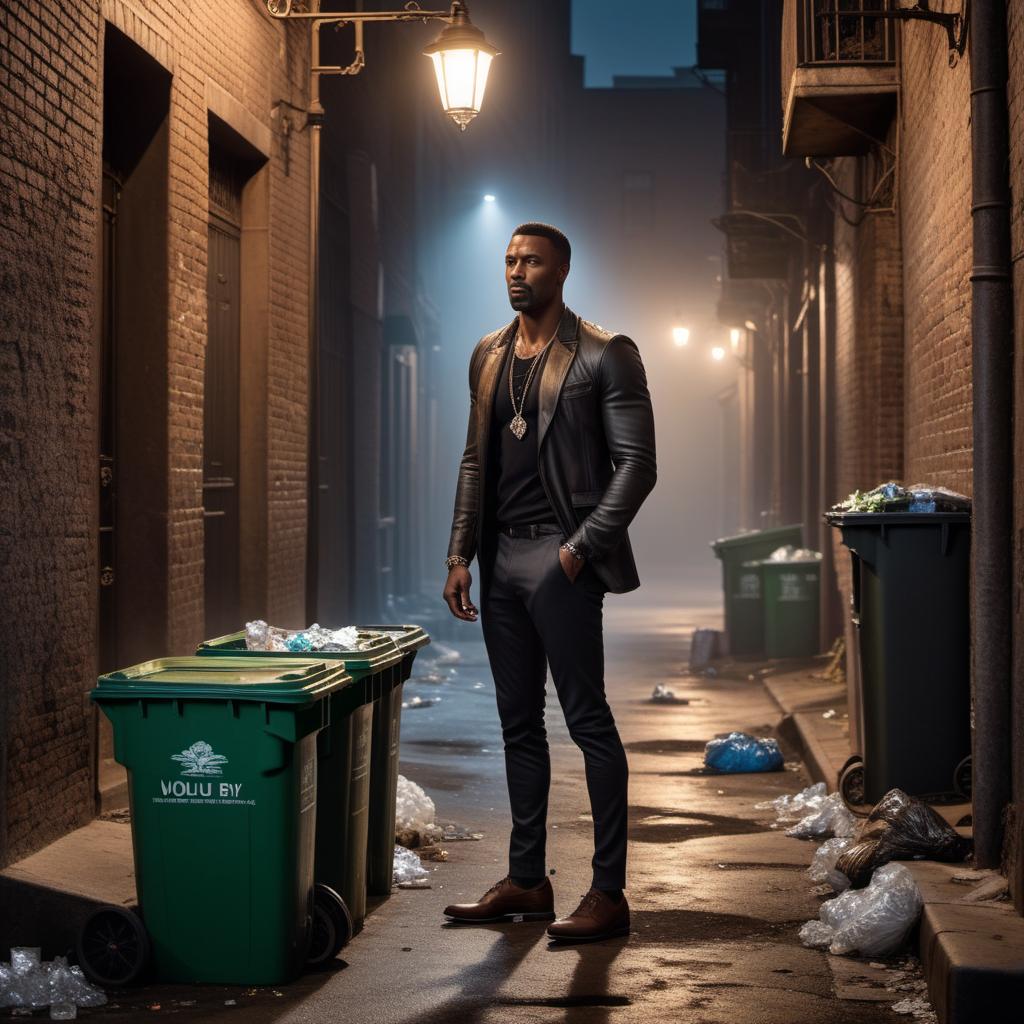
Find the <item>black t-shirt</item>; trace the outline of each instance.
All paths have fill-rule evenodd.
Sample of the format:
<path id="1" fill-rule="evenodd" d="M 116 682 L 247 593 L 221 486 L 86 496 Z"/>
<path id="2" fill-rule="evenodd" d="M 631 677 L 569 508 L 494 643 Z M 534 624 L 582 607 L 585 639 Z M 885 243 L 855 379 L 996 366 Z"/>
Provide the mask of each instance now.
<path id="1" fill-rule="evenodd" d="M 509 392 L 509 361 L 513 359 L 513 385 L 518 405 L 532 360 L 514 356 L 514 342 L 509 342 L 497 384 L 490 435 L 488 504 L 496 524 L 504 526 L 557 522 L 538 474 L 538 400 L 540 381 L 550 345 L 537 358 L 537 365 L 532 375 L 522 414 L 527 423 L 526 433 L 520 441 L 508 427 L 515 414 Z"/>

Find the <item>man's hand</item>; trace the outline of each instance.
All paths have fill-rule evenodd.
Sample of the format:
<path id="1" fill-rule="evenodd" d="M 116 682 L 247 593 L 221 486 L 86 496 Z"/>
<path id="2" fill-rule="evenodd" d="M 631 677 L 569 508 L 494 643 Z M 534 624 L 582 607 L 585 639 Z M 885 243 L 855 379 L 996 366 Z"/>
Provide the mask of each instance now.
<path id="1" fill-rule="evenodd" d="M 443 597 L 451 612 L 456 618 L 466 621 L 476 621 L 478 613 L 470 598 L 470 589 L 472 578 L 467 566 L 455 565 L 450 569 L 443 593 Z"/>
<path id="2" fill-rule="evenodd" d="M 575 583 L 576 578 L 585 564 L 585 560 L 576 558 L 571 552 L 563 548 L 559 548 L 559 557 L 562 568 L 571 582 Z"/>

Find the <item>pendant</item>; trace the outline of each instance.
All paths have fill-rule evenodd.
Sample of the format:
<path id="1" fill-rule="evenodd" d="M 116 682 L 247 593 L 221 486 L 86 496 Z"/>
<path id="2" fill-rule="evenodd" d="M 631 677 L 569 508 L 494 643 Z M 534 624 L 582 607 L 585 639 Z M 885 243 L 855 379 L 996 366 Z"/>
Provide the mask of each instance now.
<path id="1" fill-rule="evenodd" d="M 520 415 L 518 414 L 510 421 L 509 428 L 518 440 L 522 440 L 527 430 L 527 421 Z"/>

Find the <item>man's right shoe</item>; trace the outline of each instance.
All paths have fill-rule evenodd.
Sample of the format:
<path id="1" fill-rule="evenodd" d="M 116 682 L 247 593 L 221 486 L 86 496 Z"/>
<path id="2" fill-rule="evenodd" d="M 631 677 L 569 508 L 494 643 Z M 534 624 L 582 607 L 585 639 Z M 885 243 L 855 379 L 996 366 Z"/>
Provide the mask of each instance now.
<path id="1" fill-rule="evenodd" d="M 555 918 L 552 886 L 547 878 L 538 886 L 528 889 L 521 888 L 513 883 L 509 877 L 505 877 L 490 888 L 478 902 L 473 903 L 448 905 L 444 910 L 444 915 L 453 921 L 461 923 L 486 923 L 506 921 L 551 921 Z"/>

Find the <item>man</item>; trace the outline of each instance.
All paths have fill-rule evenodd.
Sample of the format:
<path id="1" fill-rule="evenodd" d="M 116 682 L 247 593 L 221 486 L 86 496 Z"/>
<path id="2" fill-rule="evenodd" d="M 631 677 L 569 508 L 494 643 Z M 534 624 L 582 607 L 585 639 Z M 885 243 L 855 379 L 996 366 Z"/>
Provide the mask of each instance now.
<path id="1" fill-rule="evenodd" d="M 516 228 L 505 255 L 505 278 L 516 320 L 479 341 L 469 362 L 470 410 L 467 440 L 458 478 L 444 598 L 455 618 L 475 622 L 469 565 L 476 554 L 481 576 L 481 619 L 502 725 L 512 820 L 508 874 L 476 903 L 448 906 L 444 915 L 461 922 L 553 919 L 553 893 L 546 871 L 545 846 L 550 764 L 544 721 L 545 670 L 550 669 L 571 736 L 583 752 L 594 827 L 593 885 L 575 912 L 547 927 L 555 941 L 592 941 L 629 932 L 629 909 L 624 893 L 627 832 L 627 761 L 604 691 L 602 611 L 604 593 L 635 590 L 639 583 L 626 529 L 656 481 L 653 416 L 643 365 L 635 343 L 578 318 L 561 300 L 572 251 L 562 231 L 533 222 Z"/>

